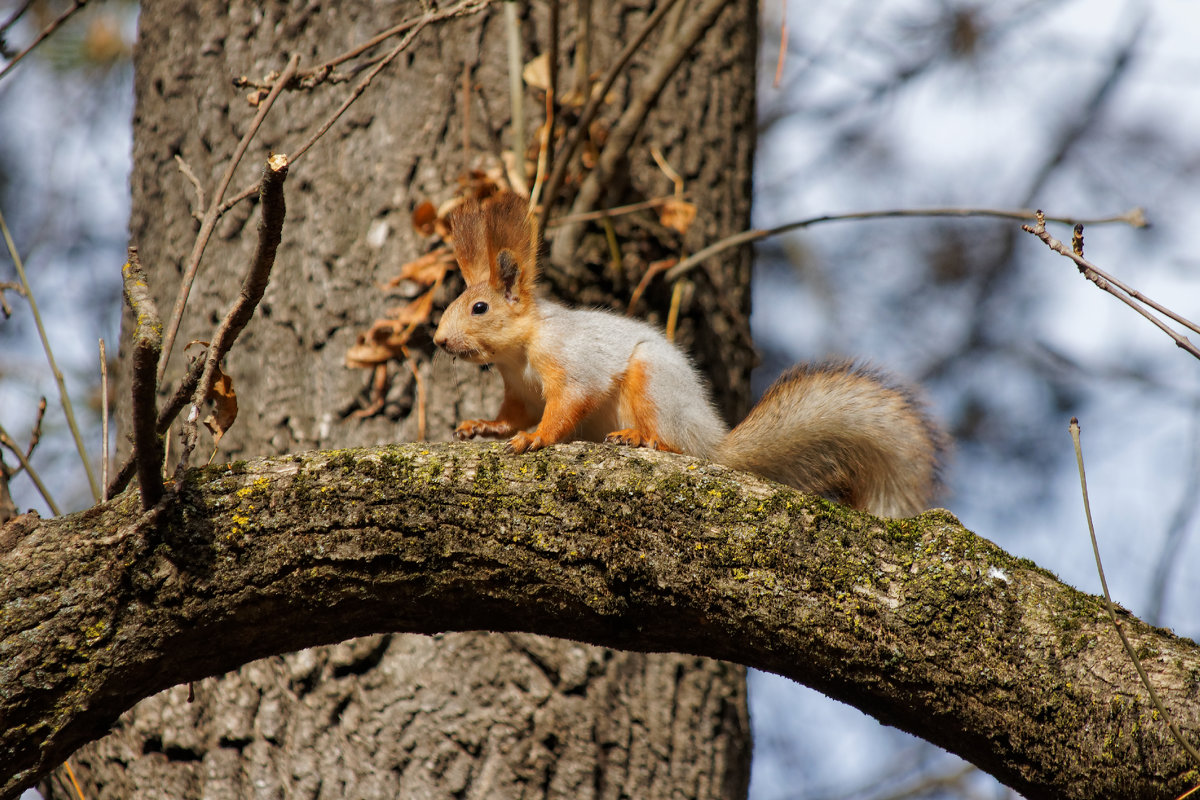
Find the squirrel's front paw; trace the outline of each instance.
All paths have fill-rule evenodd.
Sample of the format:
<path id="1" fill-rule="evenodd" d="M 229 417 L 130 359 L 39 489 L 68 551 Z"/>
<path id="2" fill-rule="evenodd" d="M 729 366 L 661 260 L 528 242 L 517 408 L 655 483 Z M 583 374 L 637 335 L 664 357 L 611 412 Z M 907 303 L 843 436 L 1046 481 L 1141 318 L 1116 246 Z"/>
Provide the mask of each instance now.
<path id="1" fill-rule="evenodd" d="M 464 440 L 473 438 L 477 436 L 492 437 L 501 437 L 509 435 L 512 431 L 510 425 L 498 421 L 480 420 L 465 420 L 455 428 L 454 433 L 457 439 Z"/>
<path id="2" fill-rule="evenodd" d="M 542 438 L 535 433 L 520 431 L 507 442 L 507 450 L 512 453 L 517 454 L 538 450 L 548 446 L 551 442 Z"/>

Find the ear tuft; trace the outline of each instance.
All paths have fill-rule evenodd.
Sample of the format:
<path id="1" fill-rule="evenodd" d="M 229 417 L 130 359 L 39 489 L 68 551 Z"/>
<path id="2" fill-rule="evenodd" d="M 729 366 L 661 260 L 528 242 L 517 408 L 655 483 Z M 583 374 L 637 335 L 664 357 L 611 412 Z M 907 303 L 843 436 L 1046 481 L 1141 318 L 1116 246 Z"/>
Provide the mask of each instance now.
<path id="1" fill-rule="evenodd" d="M 490 266 L 488 257 L 487 222 L 484 210 L 478 201 L 468 200 L 460 205 L 452 212 L 449 220 L 454 252 L 462 273 L 468 285 L 487 281 L 490 276 Z"/>
<path id="2" fill-rule="evenodd" d="M 517 285 L 520 274 L 520 267 L 512 250 L 506 248 L 499 251 L 496 258 L 499 278 L 506 297 L 511 300 L 517 299 L 520 289 Z"/>

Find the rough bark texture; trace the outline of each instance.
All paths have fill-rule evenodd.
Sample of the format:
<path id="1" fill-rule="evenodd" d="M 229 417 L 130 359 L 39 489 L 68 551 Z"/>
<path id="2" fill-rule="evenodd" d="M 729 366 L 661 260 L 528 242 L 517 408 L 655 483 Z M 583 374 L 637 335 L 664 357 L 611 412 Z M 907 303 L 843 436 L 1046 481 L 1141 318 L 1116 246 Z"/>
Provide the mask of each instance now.
<path id="1" fill-rule="evenodd" d="M 147 700 L 120 721 L 112 735 L 72 759 L 92 798 L 251 796 L 341 797 L 450 796 L 734 797 L 745 792 L 749 745 L 742 668 L 683 656 L 626 654 L 522 637 L 461 635 L 440 638 L 389 636 L 269 660 L 196 686 L 197 702 L 187 706 L 182 689 Z M 377 287 L 429 246 L 413 232 L 409 214 L 422 200 L 446 201 L 467 169 L 493 167 L 510 144 L 504 16 L 498 6 L 467 18 L 430 26 L 290 173 L 287 220 L 273 278 L 258 312 L 225 362 L 238 394 L 239 420 L 223 438 L 217 460 L 405 440 L 417 436 L 415 383 L 397 363 L 383 412 L 365 421 L 347 417 L 367 402 L 369 375 L 343 366 L 345 352 L 376 317 L 418 293 L 407 284 L 385 295 Z M 164 2 L 143 6 L 137 54 L 132 232 L 161 309 L 170 309 L 195 233 L 195 193 L 173 160 L 180 154 L 210 193 L 255 111 L 229 80 L 241 74 L 259 81 L 299 52 L 305 70 L 422 11 L 420 3 Z M 671 80 L 605 202 L 628 202 L 672 190 L 648 154 L 655 143 L 683 176 L 702 214 L 683 242 L 648 216 L 617 223 L 624 272 L 610 270 L 603 234 L 594 225 L 575 262 L 548 271 L 559 297 L 572 302 L 621 304 L 648 261 L 748 227 L 754 127 L 756 3 L 735 0 Z M 731 417 L 745 410 L 748 387 L 748 257 L 745 253 L 696 275 L 683 292 L 681 339 L 714 378 L 719 401 Z M 223 217 L 207 250 L 168 376 L 183 373 L 182 344 L 209 336 L 234 294 L 253 247 L 254 206 L 245 202 Z M 362 74 L 279 97 L 232 184 L 235 190 L 252 183 L 267 151 L 289 153 L 338 107 Z M 493 412 L 498 388 L 493 377 L 432 362 L 426 336 L 411 349 L 427 390 L 429 436 L 444 439 L 455 420 Z M 646 2 L 628 0 L 596 7 L 591 70 L 602 71 L 647 16 Z M 615 120 L 656 56 L 656 34 L 618 84 L 602 121 Z M 546 48 L 546 6 L 522 3 L 526 58 Z M 573 4 L 564 4 L 561 50 L 567 65 L 577 36 Z M 661 320 L 671 289 L 655 287 L 638 310 Z M 531 90 L 525 98 L 532 129 L 540 119 L 540 100 Z"/>
<path id="2" fill-rule="evenodd" d="M 1152 707 L 1097 598 L 1083 594 L 965 530 L 945 511 L 901 521 L 878 520 L 721 467 L 665 454 L 575 444 L 514 458 L 494 445 L 405 445 L 260 460 L 196 471 L 162 512 L 140 520 L 137 499 L 129 494 L 97 509 L 11 531 L 0 554 L 0 716 L 8 722 L 0 747 L 5 796 L 10 796 L 147 693 L 295 647 L 381 631 L 507 630 L 569 636 L 614 647 L 688 653 L 733 660 L 794 678 L 957 753 L 1032 798 L 1171 798 L 1191 787 L 1198 777 Z M 325 722 L 339 739 L 378 746 L 380 770 L 357 784 L 327 785 L 341 751 L 309 752 L 310 768 L 293 777 L 306 794 L 383 792 L 438 796 L 450 784 L 469 797 L 490 787 L 469 778 L 480 758 L 494 770 L 515 770 L 535 791 L 571 796 L 584 784 L 609 797 L 635 765 L 670 774 L 684 792 L 720 794 L 711 762 L 694 763 L 669 743 L 661 751 L 644 732 L 673 725 L 671 713 L 711 726 L 743 712 L 735 701 L 694 682 L 637 674 L 639 658 L 597 662 L 594 650 L 512 633 L 493 637 L 422 639 L 418 655 L 388 663 L 389 639 L 377 636 L 297 658 L 262 661 L 244 670 L 262 679 L 257 688 L 201 682 L 197 693 L 212 704 L 157 706 L 159 718 L 138 717 L 159 759 L 187 759 L 203 708 L 226 709 L 219 757 L 270 769 L 246 751 L 269 746 L 237 723 L 281 744 L 304 743 L 305 733 L 281 720 L 282 694 L 302 694 L 321 676 L 342 687 L 347 703 Z M 425 682 L 431 669 L 452 669 L 465 690 L 481 682 L 497 706 L 512 705 L 520 721 L 528 695 L 542 699 L 520 764 L 488 758 L 511 735 L 472 696 L 439 696 L 436 710 L 457 723 L 437 737 L 435 765 L 409 728 L 428 700 L 413 696 L 370 712 L 351 702 L 365 681 Z M 1127 616 L 1123 620 L 1147 671 L 1186 735 L 1200 736 L 1200 647 Z M 565 682 L 584 694 L 624 693 L 630 680 L 670 701 L 639 708 L 617 701 L 597 743 L 560 726 L 553 697 Z M 572 776 L 570 752 L 599 745 L 617 762 L 598 775 Z M 511 678 L 500 684 L 478 668 L 500 639 Z M 266 772 L 252 776 L 268 789 L 280 776 Z M 384 735 L 382 721 L 394 722 L 400 736 Z"/>

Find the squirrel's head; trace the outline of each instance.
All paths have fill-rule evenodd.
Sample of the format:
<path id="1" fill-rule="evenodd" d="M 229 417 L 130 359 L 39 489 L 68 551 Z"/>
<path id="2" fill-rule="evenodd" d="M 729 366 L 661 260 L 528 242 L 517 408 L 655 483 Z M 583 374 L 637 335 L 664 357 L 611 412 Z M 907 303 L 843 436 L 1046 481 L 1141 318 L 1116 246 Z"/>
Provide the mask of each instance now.
<path id="1" fill-rule="evenodd" d="M 434 337 L 435 344 L 452 355 L 479 364 L 490 363 L 522 351 L 530 333 L 537 274 L 536 250 L 527 201 L 512 192 L 500 192 L 482 203 L 469 201 L 454 211 L 450 223 L 456 258 L 468 287 L 444 312 Z"/>

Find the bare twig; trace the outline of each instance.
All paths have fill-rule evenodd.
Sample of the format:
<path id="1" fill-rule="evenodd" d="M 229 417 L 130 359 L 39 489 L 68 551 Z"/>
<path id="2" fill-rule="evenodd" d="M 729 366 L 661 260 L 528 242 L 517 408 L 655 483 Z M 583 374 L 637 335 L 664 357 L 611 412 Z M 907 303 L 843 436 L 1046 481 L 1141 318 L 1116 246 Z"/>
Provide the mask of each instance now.
<path id="1" fill-rule="evenodd" d="M 781 85 L 782 77 L 787 51 L 788 36 L 787 13 L 787 0 L 780 1 L 781 13 L 780 40 L 778 58 L 773 83 L 773 88 L 778 89 Z"/>
<path id="2" fill-rule="evenodd" d="M 334 68 L 345 62 L 362 54 L 389 39 L 410 29 L 414 26 L 422 23 L 427 15 L 421 15 L 408 18 L 402 22 L 374 36 L 362 43 L 314 68 L 300 72 L 297 76 L 297 80 L 306 86 L 314 86 L 331 73 Z"/>
<path id="3" fill-rule="evenodd" d="M 192 396 L 203 372 L 205 360 L 197 359 L 192 364 L 169 401 L 160 409 L 156 427 L 157 433 L 161 436 L 166 434 L 175 420 Z M 107 486 L 107 496 L 111 498 L 123 491 L 134 475 L 137 465 L 136 454 L 131 452 Z M 165 451 L 169 451 L 170 440 L 164 437 Z"/>
<path id="4" fill-rule="evenodd" d="M 1165 721 L 1178 744 L 1186 751 L 1196 766 L 1200 767 L 1200 753 L 1186 740 L 1175 721 L 1162 704 L 1142 665 L 1136 651 L 1130 642 L 1117 616 L 1115 606 L 1112 602 L 1100 556 L 1090 508 L 1080 437 L 1080 426 L 1077 418 L 1072 417 L 1069 427 L 1075 450 L 1087 522 L 1097 569 L 1109 617 L 1155 708 Z"/>
<path id="5" fill-rule="evenodd" d="M 1081 273 L 1098 287 L 1120 300 L 1140 314 L 1173 339 L 1178 346 L 1200 360 L 1200 350 L 1187 337 L 1179 333 L 1145 310 L 1143 304 L 1195 332 L 1200 333 L 1200 328 L 1196 324 L 1147 297 L 1100 269 L 1069 247 L 1049 234 L 1045 226 L 1047 218 L 1038 210 L 1035 225 L 1022 225 L 1022 230 L 1036 236 L 1052 250 L 1075 262 Z M 1082 235 L 1077 237 L 1082 243 Z"/>
<path id="6" fill-rule="evenodd" d="M 989 217 L 1024 220 L 1036 217 L 1037 211 L 1031 209 L 939 208 L 923 209 L 896 209 L 824 215 L 803 219 L 768 229 L 753 229 L 722 239 L 683 260 L 667 273 L 666 280 L 675 280 L 700 263 L 729 249 L 795 230 L 826 222 L 891 218 L 924 217 Z M 1048 217 L 1047 220 L 1069 224 L 1083 223 L 1091 225 L 1121 223 L 1136 228 L 1148 227 L 1148 223 L 1141 208 L 1134 208 L 1122 214 L 1107 217 L 1083 220 L 1071 217 Z"/>
<path id="7" fill-rule="evenodd" d="M 28 54 L 52 34 L 73 15 L 86 4 L 88 0 L 74 0 L 73 4 L 58 17 L 51 21 L 35 38 L 29 45 L 10 60 L 0 72 L 0 80 Z"/>
<path id="8" fill-rule="evenodd" d="M 677 33 L 661 40 L 654 60 L 619 119 L 611 129 L 594 167 L 586 176 L 572 204 L 572 212 L 588 211 L 596 205 L 604 189 L 633 144 L 660 93 L 685 57 L 711 29 L 716 19 L 729 4 L 729 0 L 704 0 L 689 7 L 689 14 Z M 580 226 L 565 226 L 552 245 L 552 262 L 565 264 L 576 248 L 581 232 Z"/>
<path id="9" fill-rule="evenodd" d="M 47 408 L 47 402 L 45 396 L 39 398 L 36 417 L 30 436 L 28 447 L 26 451 L 26 459 L 31 458 L 35 448 L 40 440 L 41 434 L 41 430 Z"/>
<path id="10" fill-rule="evenodd" d="M 0 312 L 2 312 L 5 319 L 11 318 L 12 310 L 4 293 L 7 291 L 14 291 L 24 297 L 24 290 L 19 284 L 10 282 L 0 282 Z"/>
<path id="11" fill-rule="evenodd" d="M 248 129 L 237 146 L 207 210 L 186 267 L 180 289 L 166 329 L 162 351 L 156 377 L 158 383 L 162 382 L 189 296 L 205 249 L 217 222 L 222 213 L 221 202 L 239 163 L 277 97 L 288 84 L 298 69 L 300 55 L 294 54 L 268 94 L 260 104 L 257 112 Z"/>
<path id="12" fill-rule="evenodd" d="M 101 337 L 99 341 L 99 353 L 101 384 L 102 449 L 101 472 L 101 488 L 102 494 L 101 501 L 106 502 L 109 498 L 107 491 L 109 466 L 110 462 L 109 443 L 109 415 L 108 392 L 108 376 L 105 340 Z"/>
<path id="13" fill-rule="evenodd" d="M 35 0 L 25 0 L 9 17 L 3 24 L 0 24 L 0 38 L 11 27 L 15 24 L 18 19 L 32 6 Z"/>
<path id="14" fill-rule="evenodd" d="M 122 270 L 125 298 L 136 320 L 133 338 L 132 369 L 132 398 L 133 455 L 136 460 L 143 510 L 151 510 L 163 495 L 162 465 L 164 456 L 162 438 L 156 430 L 157 417 L 156 400 L 157 383 L 155 375 L 163 340 L 162 324 L 139 259 L 137 247 L 129 246 L 128 258 Z"/>
<path id="15" fill-rule="evenodd" d="M 68 760 L 63 762 L 63 765 L 69 777 L 71 784 L 75 791 L 78 800 L 86 800 L 72 768 Z"/>
<path id="16" fill-rule="evenodd" d="M 592 0 L 577 0 L 575 5 L 576 21 L 575 65 L 573 90 L 581 99 L 589 96 L 590 74 L 590 60 L 592 25 Z"/>
<path id="17" fill-rule="evenodd" d="M 620 216 L 657 207 L 677 199 L 676 195 L 670 195 L 650 199 L 626 205 L 575 214 L 566 215 L 550 220 L 549 225 L 551 229 L 561 226 L 570 224 L 597 220 Z"/>
<path id="18" fill-rule="evenodd" d="M 565 180 L 566 173 L 588 133 L 588 128 L 613 85 L 633 56 L 678 0 L 664 0 L 647 20 L 645 24 L 620 53 L 606 72 L 599 85 L 592 90 L 565 147 L 556 159 L 543 196 L 543 206 L 539 221 L 539 229 L 544 230 L 549 217 L 549 213 Z"/>
<path id="19" fill-rule="evenodd" d="M 193 186 L 196 196 L 196 200 L 192 213 L 193 217 L 203 221 L 204 212 L 207 208 L 206 197 L 203 187 L 201 183 L 188 163 L 177 153 L 175 159 L 179 170 L 189 181 Z"/>
<path id="20" fill-rule="evenodd" d="M 253 258 L 243 282 L 239 295 L 214 334 L 204 360 L 204 368 L 192 398 L 190 410 L 185 418 L 182 437 L 183 447 L 176 471 L 176 484 L 180 485 L 196 442 L 200 408 L 210 393 L 217 377 L 219 364 L 251 318 L 267 287 L 280 241 L 286 210 L 283 188 L 289 165 L 287 155 L 275 154 L 268 159 L 263 171 L 260 196 L 262 215 L 258 228 L 258 240 Z"/>
<path id="21" fill-rule="evenodd" d="M 427 433 L 426 394 L 426 390 L 423 379 L 415 362 L 411 357 L 406 358 L 405 362 L 413 376 L 415 384 L 415 390 L 417 405 L 417 415 L 418 425 L 416 441 L 425 441 Z"/>
<path id="22" fill-rule="evenodd" d="M 524 87 L 522 74 L 524 61 L 518 5 L 516 0 L 504 0 L 502 4 L 504 11 L 504 21 L 506 32 L 511 112 L 512 151 L 515 157 L 518 175 L 524 181 L 524 156 L 526 144 L 525 138 Z M 521 186 L 516 188 L 524 195 L 526 187 Z"/>
<path id="23" fill-rule="evenodd" d="M 375 77 L 409 46 L 418 33 L 428 24 L 450 18 L 476 13 L 488 5 L 491 0 L 461 0 L 448 8 L 429 12 L 414 20 L 402 24 L 408 33 L 397 46 L 383 59 L 357 84 L 343 103 L 321 126 L 312 136 L 291 154 L 289 163 L 294 164 L 325 134 L 369 86 Z M 235 196 L 221 204 L 217 211 L 218 218 L 235 205 L 259 192 L 259 184 L 255 183 L 246 187 Z"/>
<path id="24" fill-rule="evenodd" d="M 26 456 L 16 444 L 1 424 L 0 426 L 0 444 L 8 448 L 16 457 L 55 516 L 60 516 L 62 512 L 54 501 L 48 490 L 38 474 L 33 468 Z"/>
<path id="25" fill-rule="evenodd" d="M 0 213 L 0 228 L 17 272 L 38 331 L 48 363 L 57 385 L 64 413 L 75 442 L 79 456 L 87 476 L 94 500 L 98 502 L 100 498 L 99 488 L 80 433 L 62 372 L 57 365 L 33 294 L 26 275 L 22 261 L 14 243 L 2 213 Z"/>

